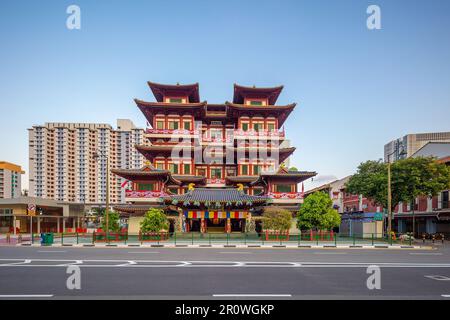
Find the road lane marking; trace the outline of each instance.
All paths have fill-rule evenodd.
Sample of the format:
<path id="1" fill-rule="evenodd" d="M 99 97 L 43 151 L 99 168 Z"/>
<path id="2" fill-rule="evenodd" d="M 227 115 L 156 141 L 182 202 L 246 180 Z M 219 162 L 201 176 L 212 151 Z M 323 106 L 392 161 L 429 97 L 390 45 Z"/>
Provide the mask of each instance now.
<path id="1" fill-rule="evenodd" d="M 30 259 L 25 259 L 24 261 L 16 262 L 9 263 L 5 264 L 1 264 L 0 266 L 12 266 L 17 265 L 30 264 L 32 260 Z"/>
<path id="2" fill-rule="evenodd" d="M 43 253 L 65 253 L 68 251 L 61 251 L 45 250 L 39 250 L 36 252 Z"/>
<path id="3" fill-rule="evenodd" d="M 75 265 L 79 265 L 83 263 L 83 261 L 81 260 L 78 260 L 74 261 L 70 263 L 60 264 L 56 266 L 66 266 Z"/>
<path id="4" fill-rule="evenodd" d="M 442 255 L 442 253 L 408 253 L 411 255 Z"/>
<path id="5" fill-rule="evenodd" d="M 127 261 L 127 263 L 115 265 L 119 267 L 126 266 L 135 265 L 138 263 L 134 261 Z"/>
<path id="6" fill-rule="evenodd" d="M 439 275 L 425 275 L 424 277 L 435 280 L 440 281 L 450 281 L 450 278 L 445 276 Z"/>
<path id="7" fill-rule="evenodd" d="M 216 297 L 292 297 L 292 295 L 290 294 L 214 294 L 211 296 Z"/>
<path id="8" fill-rule="evenodd" d="M 22 295 L 0 295 L 0 298 L 45 298 L 52 297 L 55 295 L 51 294 L 24 294 Z"/>
<path id="9" fill-rule="evenodd" d="M 442 294 L 441 296 L 445 298 L 450 298 L 450 294 Z"/>

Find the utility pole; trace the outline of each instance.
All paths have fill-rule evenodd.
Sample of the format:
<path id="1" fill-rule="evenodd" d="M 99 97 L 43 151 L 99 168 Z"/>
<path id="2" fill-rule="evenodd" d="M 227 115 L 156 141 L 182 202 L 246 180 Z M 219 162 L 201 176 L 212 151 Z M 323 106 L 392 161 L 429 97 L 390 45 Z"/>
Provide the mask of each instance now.
<path id="1" fill-rule="evenodd" d="M 106 160 L 106 189 L 105 218 L 106 229 L 105 232 L 106 238 L 106 242 L 110 241 L 109 240 L 109 206 L 110 198 L 109 200 L 110 191 L 109 193 L 110 177 L 110 169 L 109 156 L 104 152 L 95 152 L 94 158 L 105 158 Z"/>
<path id="2" fill-rule="evenodd" d="M 391 234 L 392 228 L 392 208 L 391 210 L 392 204 L 391 183 L 391 164 L 388 156 L 388 200 L 387 198 L 388 204 L 388 236 L 392 235 Z"/>

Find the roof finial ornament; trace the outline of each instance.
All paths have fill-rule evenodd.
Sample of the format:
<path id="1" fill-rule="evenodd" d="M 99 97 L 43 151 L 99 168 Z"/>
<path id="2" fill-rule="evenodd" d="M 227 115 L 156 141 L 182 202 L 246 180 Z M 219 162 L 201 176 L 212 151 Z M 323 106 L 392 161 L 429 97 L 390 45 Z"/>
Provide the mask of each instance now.
<path id="1" fill-rule="evenodd" d="M 190 183 L 188 186 L 188 191 L 193 191 L 195 188 L 194 189 L 195 183 Z"/>
<path id="2" fill-rule="evenodd" d="M 237 184 L 237 190 L 239 191 L 243 191 L 244 189 L 244 185 L 242 183 L 238 183 L 240 184 Z"/>
<path id="3" fill-rule="evenodd" d="M 178 87 L 180 85 L 178 81 L 176 84 Z"/>

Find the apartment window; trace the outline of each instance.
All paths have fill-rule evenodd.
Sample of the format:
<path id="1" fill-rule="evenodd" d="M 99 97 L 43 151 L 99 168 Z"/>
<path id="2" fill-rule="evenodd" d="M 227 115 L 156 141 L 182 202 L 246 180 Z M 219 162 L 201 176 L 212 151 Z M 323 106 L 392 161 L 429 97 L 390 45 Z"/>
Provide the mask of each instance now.
<path id="1" fill-rule="evenodd" d="M 169 168 L 170 172 L 174 174 L 178 174 L 178 164 L 172 163 L 170 165 L 169 163 Z"/>
<path id="2" fill-rule="evenodd" d="M 184 164 L 184 174 L 191 174 L 191 165 L 189 164 Z"/>
<path id="3" fill-rule="evenodd" d="M 443 192 L 442 193 L 442 208 L 444 209 L 448 209 L 449 207 L 449 191 L 445 191 Z"/>
<path id="4" fill-rule="evenodd" d="M 156 129 L 164 129 L 164 121 L 156 121 Z"/>
<path id="5" fill-rule="evenodd" d="M 221 179 L 222 177 L 222 169 L 220 168 L 211 168 L 211 178 L 216 179 Z"/>
<path id="6" fill-rule="evenodd" d="M 241 165 L 241 174 L 244 175 L 248 175 L 248 165 Z"/>

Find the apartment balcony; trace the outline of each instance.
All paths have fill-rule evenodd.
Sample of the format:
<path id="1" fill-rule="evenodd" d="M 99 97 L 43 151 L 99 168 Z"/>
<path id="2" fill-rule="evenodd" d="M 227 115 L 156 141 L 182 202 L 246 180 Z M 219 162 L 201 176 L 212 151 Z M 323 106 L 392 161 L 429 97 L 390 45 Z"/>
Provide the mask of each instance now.
<path id="1" fill-rule="evenodd" d="M 303 193 L 299 192 L 270 192 L 266 195 L 272 200 L 274 204 L 298 204 L 303 203 Z"/>
<path id="2" fill-rule="evenodd" d="M 125 201 L 130 202 L 159 202 L 161 197 L 167 196 L 167 193 L 166 193 L 162 191 L 158 191 L 136 190 L 126 190 L 125 193 Z"/>

